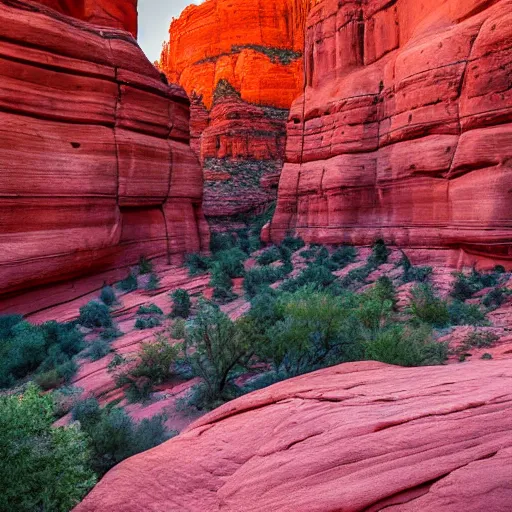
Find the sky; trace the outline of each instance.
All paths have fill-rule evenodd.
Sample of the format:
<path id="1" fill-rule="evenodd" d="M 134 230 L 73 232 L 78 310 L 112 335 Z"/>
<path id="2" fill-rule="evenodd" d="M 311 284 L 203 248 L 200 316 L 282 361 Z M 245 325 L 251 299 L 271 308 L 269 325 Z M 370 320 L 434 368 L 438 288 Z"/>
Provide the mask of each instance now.
<path id="1" fill-rule="evenodd" d="M 170 23 L 173 17 L 178 17 L 185 7 L 191 4 L 201 3 L 201 0 L 138 0 L 139 24 L 139 33 L 138 40 L 139 44 L 151 62 L 159 59 L 163 42 L 169 40 L 169 34 L 168 34 Z"/>

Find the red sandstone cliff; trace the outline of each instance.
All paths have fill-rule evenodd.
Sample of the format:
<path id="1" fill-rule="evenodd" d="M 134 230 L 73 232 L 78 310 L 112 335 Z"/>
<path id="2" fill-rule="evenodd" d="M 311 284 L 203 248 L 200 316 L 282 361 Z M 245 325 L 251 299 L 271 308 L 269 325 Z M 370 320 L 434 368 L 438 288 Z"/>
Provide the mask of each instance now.
<path id="1" fill-rule="evenodd" d="M 307 87 L 304 95 L 294 102 L 289 123 L 286 161 L 281 178 L 277 211 L 271 226 L 270 237 L 280 240 L 288 230 L 294 230 L 310 242 L 345 242 L 366 245 L 378 236 L 401 246 L 462 249 L 471 255 L 466 260 L 487 256 L 510 261 L 512 257 L 512 4 L 509 0 L 392 0 L 349 1 L 319 0 L 308 16 L 305 52 Z"/>
<path id="2" fill-rule="evenodd" d="M 456 366 L 401 368 L 370 362 L 345 364 L 286 381 L 228 403 L 199 420 L 181 435 L 154 449 L 124 461 L 109 472 L 77 508 L 75 512 L 137 512 L 141 510 L 168 510 L 246 512 L 256 511 L 275 512 L 389 511 L 398 512 L 509 512 L 512 499 L 510 476 L 512 469 L 512 416 L 509 380 L 512 376 L 512 359 L 473 362 Z"/>
<path id="3" fill-rule="evenodd" d="M 112 29 L 100 29 L 82 21 L 72 19 L 37 3 L 23 0 L 0 0 L 0 191 L 0 277 L 2 294 L 57 281 L 99 270 L 132 264 L 142 255 L 149 257 L 165 254 L 177 260 L 185 253 L 207 248 L 208 230 L 201 211 L 202 192 L 201 169 L 189 146 L 189 102 L 181 88 L 162 84 L 158 71 L 151 65 L 128 32 Z"/>
<path id="4" fill-rule="evenodd" d="M 173 21 L 170 30 L 170 44 L 165 45 L 159 66 L 172 81 L 181 84 L 193 99 L 192 124 L 197 153 L 203 163 L 205 182 L 205 214 L 217 220 L 259 208 L 276 197 L 276 186 L 284 158 L 285 123 L 292 100 L 302 91 L 303 78 L 302 59 L 305 14 L 306 10 L 303 0 L 208 0 L 201 5 L 188 7 L 178 19 Z"/>

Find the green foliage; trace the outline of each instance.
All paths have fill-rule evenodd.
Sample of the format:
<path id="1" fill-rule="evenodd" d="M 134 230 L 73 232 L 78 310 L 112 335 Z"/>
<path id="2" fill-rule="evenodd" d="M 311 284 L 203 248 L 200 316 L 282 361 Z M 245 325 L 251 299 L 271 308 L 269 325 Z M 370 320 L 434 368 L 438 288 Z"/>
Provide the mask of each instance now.
<path id="1" fill-rule="evenodd" d="M 51 427 L 54 421 L 52 396 L 48 395 L 42 396 L 34 385 L 30 385 L 22 395 L 14 395 L 0 396 L 0 459 L 2 463 L 0 474 L 0 510 L 19 512 L 47 511 L 56 512 L 66 512 L 78 504 L 95 482 L 96 478 L 89 466 L 90 455 L 85 435 L 75 427 L 59 428 Z"/>
<path id="2" fill-rule="evenodd" d="M 415 282 L 425 283 L 429 279 L 433 272 L 432 267 L 417 267 L 412 265 L 409 259 L 406 254 L 402 251 L 402 258 L 399 263 L 403 269 L 403 274 L 402 279 L 404 283 Z"/>
<path id="3" fill-rule="evenodd" d="M 482 302 L 486 307 L 491 309 L 495 309 L 499 307 L 505 303 L 510 292 L 510 291 L 504 288 L 495 288 L 485 295 Z"/>
<path id="4" fill-rule="evenodd" d="M 137 315 L 163 315 L 163 311 L 159 307 L 152 303 L 150 304 L 140 306 L 137 312 Z"/>
<path id="5" fill-rule="evenodd" d="M 336 276 L 325 266 L 320 264 L 313 263 L 307 266 L 297 277 L 285 281 L 281 287 L 282 291 L 292 292 L 296 291 L 305 286 L 310 285 L 318 289 L 326 288 L 336 280 Z"/>
<path id="6" fill-rule="evenodd" d="M 104 285 L 101 291 L 100 298 L 100 299 L 104 304 L 110 307 L 116 304 L 117 300 L 116 295 L 114 289 L 110 286 Z"/>
<path id="7" fill-rule="evenodd" d="M 18 321 L 20 317 L 11 316 L 7 318 L 0 317 L 1 328 L 4 334 L 0 348 L 0 387 L 12 387 L 20 380 L 33 373 L 39 373 L 41 385 L 47 389 L 52 382 L 58 385 L 72 377 L 76 370 L 76 364 L 70 359 L 83 349 L 83 337 L 73 324 L 59 324 L 53 321 L 37 326 L 24 321 Z"/>
<path id="8" fill-rule="evenodd" d="M 375 268 L 385 263 L 387 263 L 390 252 L 387 247 L 383 239 L 379 239 L 374 242 L 372 249 L 372 253 L 367 261 L 369 265 Z"/>
<path id="9" fill-rule="evenodd" d="M 0 315 L 0 340 L 4 340 L 9 338 L 13 336 L 14 334 L 13 328 L 24 320 L 22 315 Z"/>
<path id="10" fill-rule="evenodd" d="M 488 348 L 493 346 L 499 340 L 499 336 L 494 333 L 490 331 L 480 331 L 474 330 L 464 339 L 459 349 L 460 350 L 465 351 L 473 349 Z"/>
<path id="11" fill-rule="evenodd" d="M 210 249 L 213 254 L 222 251 L 226 251 L 235 248 L 237 243 L 235 235 L 232 233 L 215 233 L 215 232 L 211 234 L 210 241 Z"/>
<path id="12" fill-rule="evenodd" d="M 352 246 L 348 246 L 344 245 L 336 249 L 331 256 L 331 261 L 337 265 L 338 269 L 344 268 L 349 264 L 354 262 L 357 256 L 357 250 Z"/>
<path id="13" fill-rule="evenodd" d="M 109 343 L 104 340 L 97 340 L 92 342 L 87 352 L 87 356 L 93 361 L 99 360 L 108 355 L 112 350 Z"/>
<path id="14" fill-rule="evenodd" d="M 364 284 L 369 275 L 374 271 L 374 267 L 368 263 L 361 267 L 356 268 L 350 271 L 341 281 L 341 285 L 344 287 L 349 287 Z"/>
<path id="15" fill-rule="evenodd" d="M 305 244 L 304 240 L 300 237 L 286 236 L 288 237 L 285 237 L 281 244 L 281 246 L 288 248 L 290 251 L 294 252 L 304 247 L 306 245 Z"/>
<path id="16" fill-rule="evenodd" d="M 493 270 L 493 273 L 496 274 L 502 274 L 506 273 L 506 270 L 504 266 L 500 265 L 496 265 Z"/>
<path id="17" fill-rule="evenodd" d="M 151 274 L 153 271 L 153 263 L 145 257 L 141 256 L 139 260 L 138 266 L 138 270 L 140 275 Z"/>
<path id="18" fill-rule="evenodd" d="M 437 296 L 431 286 L 427 284 L 419 284 L 411 290 L 412 299 L 411 297 L 410 311 L 416 320 L 429 324 L 435 327 L 446 327 L 450 322 L 450 316 L 447 303 Z"/>
<path id="19" fill-rule="evenodd" d="M 185 319 L 181 318 L 178 317 L 175 321 L 172 327 L 170 332 L 173 339 L 177 340 L 181 340 L 185 338 L 185 326 L 186 324 Z"/>
<path id="20" fill-rule="evenodd" d="M 181 318 L 186 319 L 190 316 L 191 302 L 190 295 L 186 290 L 182 289 L 177 289 L 171 294 L 171 298 L 173 303 L 171 314 L 171 318 Z"/>
<path id="21" fill-rule="evenodd" d="M 145 287 L 146 292 L 147 291 L 152 291 L 157 290 L 160 286 L 160 279 L 156 273 L 152 272 L 151 273 L 149 279 Z"/>
<path id="22" fill-rule="evenodd" d="M 210 267 L 212 271 L 215 267 L 219 268 L 231 278 L 236 278 L 243 277 L 245 273 L 244 266 L 244 262 L 247 258 L 247 254 L 240 249 L 234 247 L 233 249 L 225 250 L 218 252 L 215 255 L 214 261 Z"/>
<path id="23" fill-rule="evenodd" d="M 257 257 L 257 263 L 260 265 L 268 265 L 277 261 L 281 260 L 281 252 L 277 246 L 272 246 L 266 250 Z"/>
<path id="24" fill-rule="evenodd" d="M 194 276 L 206 273 L 209 269 L 211 262 L 211 258 L 201 255 L 197 253 L 192 253 L 187 255 L 185 260 L 185 264 L 188 268 L 190 276 Z"/>
<path id="25" fill-rule="evenodd" d="M 222 266 L 217 264 L 214 264 L 211 275 L 210 286 L 214 288 L 213 295 L 214 300 L 222 304 L 228 303 L 238 297 L 233 292 L 233 286 L 232 279 Z"/>
<path id="26" fill-rule="evenodd" d="M 463 325 L 484 326 L 489 324 L 486 318 L 485 313 L 478 305 L 472 304 L 467 304 L 459 300 L 455 300 L 448 306 L 450 322 L 454 325 Z"/>
<path id="27" fill-rule="evenodd" d="M 201 378 L 204 391 L 204 401 L 208 403 L 215 403 L 225 398 L 230 377 L 232 372 L 237 365 L 241 364 L 252 355 L 253 350 L 246 336 L 241 333 L 236 324 L 229 319 L 218 307 L 201 299 L 197 316 L 187 324 L 183 348 L 186 362 L 190 365 L 193 374 Z"/>
<path id="28" fill-rule="evenodd" d="M 159 317 L 152 316 L 150 317 L 137 318 L 136 322 L 135 323 L 135 328 L 139 330 L 151 329 L 152 328 L 157 327 L 162 325 L 162 321 Z"/>
<path id="29" fill-rule="evenodd" d="M 482 360 L 492 360 L 493 358 L 492 354 L 488 353 L 484 353 L 481 357 Z"/>
<path id="30" fill-rule="evenodd" d="M 253 268 L 247 271 L 244 281 L 244 289 L 248 297 L 253 297 L 266 285 L 274 283 L 284 277 L 289 269 L 284 266 L 279 267 L 265 266 L 257 268 Z"/>
<path id="31" fill-rule="evenodd" d="M 441 343 L 434 341 L 431 328 L 424 324 L 417 327 L 406 325 L 395 324 L 385 329 L 381 330 L 376 336 L 365 344 L 365 355 L 366 359 L 402 366 L 416 366 L 437 365 L 441 364 L 447 359 L 448 353 L 448 349 L 447 344 Z"/>
<path id="32" fill-rule="evenodd" d="M 123 280 L 118 283 L 118 287 L 121 291 L 128 292 L 135 291 L 138 287 L 138 283 L 137 278 L 134 273 L 130 271 L 127 277 Z"/>
<path id="33" fill-rule="evenodd" d="M 495 286 L 499 281 L 501 274 L 497 273 L 491 273 L 487 274 L 479 273 L 474 267 L 470 274 L 467 275 L 461 272 L 454 274 L 456 277 L 451 293 L 452 297 L 458 300 L 463 301 L 471 297 L 475 293 L 485 288 Z"/>
<path id="34" fill-rule="evenodd" d="M 94 301 L 92 301 L 80 308 L 80 315 L 77 322 L 87 328 L 109 328 L 113 326 L 113 324 L 109 309 L 105 304 Z"/>
<path id="35" fill-rule="evenodd" d="M 396 308 L 397 300 L 396 294 L 396 290 L 390 278 L 386 276 L 381 276 L 377 281 L 375 285 L 369 293 L 373 297 L 383 302 L 386 301 L 390 301 L 394 309 Z"/>
<path id="36" fill-rule="evenodd" d="M 122 336 L 123 334 L 118 328 L 114 327 L 110 327 L 103 330 L 100 334 L 100 338 L 103 340 L 107 341 L 111 341 Z"/>
<path id="37" fill-rule="evenodd" d="M 79 421 L 83 430 L 87 433 L 91 440 L 92 458 L 92 467 L 98 474 L 102 475 L 121 461 L 129 457 L 158 445 L 170 438 L 175 433 L 167 432 L 165 426 L 165 418 L 159 415 L 152 418 L 144 420 L 137 424 L 131 419 L 123 409 L 116 407 L 100 409 L 95 399 L 91 398 L 85 407 L 80 402 L 73 410 L 73 418 Z"/>

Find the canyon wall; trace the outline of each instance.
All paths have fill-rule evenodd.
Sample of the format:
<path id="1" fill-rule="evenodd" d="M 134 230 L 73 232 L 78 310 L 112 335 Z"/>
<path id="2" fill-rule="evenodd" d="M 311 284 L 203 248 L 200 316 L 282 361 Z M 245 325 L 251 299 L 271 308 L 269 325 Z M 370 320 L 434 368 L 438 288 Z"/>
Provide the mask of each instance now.
<path id="1" fill-rule="evenodd" d="M 191 134 L 195 148 L 203 166 L 205 182 L 204 210 L 214 226 L 236 214 L 257 210 L 275 199 L 278 181 L 284 158 L 286 121 L 291 103 L 301 92 L 303 83 L 302 52 L 306 9 L 304 0 L 208 0 L 200 5 L 187 7 L 178 20 L 173 20 L 170 29 L 170 43 L 165 45 L 159 65 L 171 81 L 182 85 L 192 99 Z"/>
<path id="2" fill-rule="evenodd" d="M 146 58 L 129 33 L 115 29 L 101 29 L 88 23 L 70 18 L 35 2 L 20 0 L 0 0 L 0 189 L 2 197 L 0 205 L 0 293 L 5 294 L 106 269 L 132 265 L 142 255 L 149 257 L 164 255 L 177 262 L 187 253 L 208 248 L 208 229 L 202 213 L 202 173 L 197 159 L 189 147 L 189 101 L 181 88 L 162 83 L 160 74 Z"/>
<path id="3" fill-rule="evenodd" d="M 390 243 L 409 247 L 451 249 L 455 259 L 463 252 L 470 260 L 487 257 L 510 262 L 512 255 L 512 3 L 508 0 L 382 0 L 354 1 L 319 0 L 309 13 L 305 46 L 306 90 L 293 104 L 289 121 L 286 160 L 279 186 L 277 211 L 267 235 L 276 242 L 291 229 L 310 242 L 368 244 L 379 236 Z"/>
<path id="4" fill-rule="evenodd" d="M 137 9 L 137 0 L 38 0 L 38 2 L 66 15 L 97 25 L 107 27 L 123 29 L 129 32 L 135 37 L 137 37 L 138 18 Z"/>

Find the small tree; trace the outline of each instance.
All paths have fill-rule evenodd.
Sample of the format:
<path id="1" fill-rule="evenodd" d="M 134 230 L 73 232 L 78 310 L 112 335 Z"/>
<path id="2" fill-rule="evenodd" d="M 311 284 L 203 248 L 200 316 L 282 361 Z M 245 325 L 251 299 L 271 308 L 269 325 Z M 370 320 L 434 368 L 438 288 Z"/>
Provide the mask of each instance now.
<path id="1" fill-rule="evenodd" d="M 213 294 L 213 298 L 220 303 L 226 303 L 233 300 L 237 297 L 233 292 L 233 286 L 232 279 L 223 267 L 215 263 L 212 273 L 210 284 L 214 289 Z"/>
<path id="2" fill-rule="evenodd" d="M 105 285 L 102 289 L 101 291 L 100 298 L 103 303 L 108 306 L 112 306 L 117 302 L 116 295 L 114 290 L 111 286 Z"/>
<path id="3" fill-rule="evenodd" d="M 206 391 L 206 400 L 211 403 L 224 398 L 226 389 L 231 373 L 235 367 L 252 355 L 253 351 L 246 338 L 240 335 L 235 324 L 215 305 L 202 299 L 199 303 L 199 310 L 197 316 L 187 326 L 185 340 L 183 347 L 185 358 L 190 365 L 194 374 L 202 378 Z"/>
<path id="4" fill-rule="evenodd" d="M 109 309 L 105 304 L 94 301 L 92 301 L 80 308 L 80 314 L 78 322 L 85 327 L 92 328 L 100 328 L 102 327 L 107 328 L 112 327 L 113 324 Z"/>
<path id="5" fill-rule="evenodd" d="M 190 316 L 191 302 L 190 295 L 186 290 L 182 289 L 177 289 L 171 294 L 171 298 L 173 301 L 173 305 L 171 315 L 174 318 L 181 318 L 186 319 Z"/>

